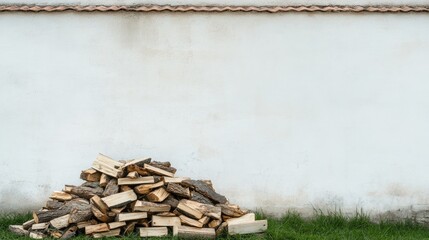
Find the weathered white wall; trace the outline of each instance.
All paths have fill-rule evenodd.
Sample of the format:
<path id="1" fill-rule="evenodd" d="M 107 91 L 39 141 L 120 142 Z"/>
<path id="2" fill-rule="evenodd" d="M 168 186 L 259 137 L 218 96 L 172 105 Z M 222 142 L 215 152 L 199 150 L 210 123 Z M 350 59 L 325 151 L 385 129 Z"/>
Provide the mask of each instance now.
<path id="1" fill-rule="evenodd" d="M 217 189 L 232 201 L 250 208 L 262 208 L 271 212 L 281 212 L 288 208 L 337 207 L 350 210 L 360 207 L 373 212 L 412 206 L 429 203 L 428 153 L 429 129 L 429 70 L 427 60 L 429 52 L 429 15 L 419 14 L 388 15 L 372 14 L 252 14 L 91 13 L 78 14 L 69 12 L 44 14 L 0 13 L 0 208 L 11 211 L 39 207 L 51 191 L 61 189 L 64 184 L 78 184 L 80 170 L 89 167 L 99 151 L 117 159 L 151 156 L 155 159 L 171 161 L 179 170 L 178 175 L 212 179 Z"/>

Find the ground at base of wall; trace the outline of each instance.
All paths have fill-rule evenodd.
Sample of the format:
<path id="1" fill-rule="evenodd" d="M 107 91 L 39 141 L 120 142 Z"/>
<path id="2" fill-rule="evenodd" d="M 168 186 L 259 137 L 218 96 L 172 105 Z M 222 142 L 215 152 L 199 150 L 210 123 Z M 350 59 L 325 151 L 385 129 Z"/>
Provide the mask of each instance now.
<path id="1" fill-rule="evenodd" d="M 341 239 L 378 239 L 382 240 L 393 239 L 399 239 L 403 240 L 408 239 L 429 239 L 429 228 L 423 226 L 410 221 L 396 222 L 384 222 L 376 223 L 372 222 L 368 216 L 362 214 L 358 214 L 352 217 L 346 217 L 340 214 L 316 214 L 314 218 L 305 220 L 296 213 L 290 213 L 281 218 L 269 218 L 268 230 L 265 234 L 257 235 L 226 237 L 226 236 L 218 239 L 277 239 L 281 240 L 288 239 L 300 240 Z M 0 214 L 0 239 L 31 239 L 27 237 L 19 237 L 8 231 L 8 225 L 20 224 L 31 218 L 31 214 Z M 133 239 L 142 239 L 136 235 L 122 238 L 126 240 Z M 72 238 L 79 240 L 88 238 L 82 237 Z M 259 218 L 265 218 L 265 216 L 258 215 Z M 175 239 L 173 238 L 161 238 L 164 239 Z"/>

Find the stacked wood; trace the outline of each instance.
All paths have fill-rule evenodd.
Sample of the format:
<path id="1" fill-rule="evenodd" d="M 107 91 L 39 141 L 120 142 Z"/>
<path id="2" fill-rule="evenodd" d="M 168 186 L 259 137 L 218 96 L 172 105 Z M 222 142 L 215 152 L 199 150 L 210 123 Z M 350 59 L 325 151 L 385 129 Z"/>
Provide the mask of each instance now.
<path id="1" fill-rule="evenodd" d="M 149 158 L 116 161 L 100 153 L 89 169 L 82 170 L 79 177 L 84 181 L 80 186 L 66 185 L 63 190 L 53 192 L 43 208 L 33 212 L 33 218 L 20 225 L 12 225 L 8 228 L 16 234 L 36 239 L 41 239 L 49 237 L 66 239 L 81 235 L 85 235 L 95 238 L 100 238 L 126 235 L 136 233 L 143 237 L 157 237 L 168 236 L 169 232 L 180 238 L 198 238 L 213 239 L 226 232 L 231 235 L 266 232 L 267 226 L 267 220 L 256 220 L 255 214 L 241 208 L 237 205 L 229 203 L 226 197 L 216 192 L 210 180 L 194 180 L 187 177 L 176 177 L 176 168 L 172 167 L 170 162 L 153 161 Z"/>

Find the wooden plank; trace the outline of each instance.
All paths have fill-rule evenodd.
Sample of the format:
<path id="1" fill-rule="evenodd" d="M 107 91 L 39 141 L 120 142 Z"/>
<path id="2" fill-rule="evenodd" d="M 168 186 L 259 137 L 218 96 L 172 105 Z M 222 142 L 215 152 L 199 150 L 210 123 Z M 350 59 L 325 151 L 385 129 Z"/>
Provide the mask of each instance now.
<path id="1" fill-rule="evenodd" d="M 147 194 L 153 189 L 155 189 L 164 186 L 164 182 L 162 181 L 157 182 L 152 184 L 146 184 L 140 185 L 135 187 L 134 190 L 137 194 Z"/>
<path id="2" fill-rule="evenodd" d="M 70 214 L 69 214 L 53 219 L 50 222 L 51 226 L 57 229 L 60 229 L 65 228 L 69 226 L 69 222 Z"/>
<path id="3" fill-rule="evenodd" d="M 152 226 L 177 226 L 181 225 L 181 221 L 179 217 L 166 217 L 153 215 L 152 218 Z"/>
<path id="4" fill-rule="evenodd" d="M 98 171 L 106 174 L 113 177 L 117 178 L 121 176 L 123 172 L 122 171 L 122 167 L 124 164 L 120 162 L 114 160 L 102 154 L 99 154 L 96 159 L 93 163 L 92 168 Z"/>
<path id="5" fill-rule="evenodd" d="M 109 208 L 113 207 L 117 207 L 125 205 L 133 201 L 137 200 L 137 196 L 132 189 L 129 191 L 123 192 L 115 194 L 102 198 L 101 199 Z"/>
<path id="6" fill-rule="evenodd" d="M 258 221 L 243 223 L 232 224 L 228 224 L 228 234 L 232 235 L 241 234 L 245 234 L 256 233 L 265 232 L 267 229 L 268 225 L 267 220 L 258 220 Z"/>
<path id="7" fill-rule="evenodd" d="M 107 232 L 95 233 L 92 235 L 94 239 L 95 238 L 100 238 L 109 237 L 120 236 L 120 233 L 121 229 L 119 228 L 117 229 L 115 229 Z"/>
<path id="8" fill-rule="evenodd" d="M 203 213 L 200 211 L 190 206 L 189 206 L 188 202 L 186 202 L 182 199 L 179 203 L 177 207 L 177 210 L 191 218 L 197 219 L 197 220 L 202 218 L 203 217 Z"/>
<path id="9" fill-rule="evenodd" d="M 152 176 L 146 176 L 148 177 L 130 178 L 119 178 L 118 181 L 118 185 L 131 185 L 146 184 L 150 184 L 155 183 L 154 177 Z"/>
<path id="10" fill-rule="evenodd" d="M 139 228 L 140 237 L 161 237 L 166 236 L 168 235 L 168 231 L 167 227 L 142 227 L 144 228 Z"/>
<path id="11" fill-rule="evenodd" d="M 188 177 L 163 177 L 163 179 L 165 184 L 170 183 L 180 183 L 185 180 L 190 180 L 190 178 Z"/>
<path id="12" fill-rule="evenodd" d="M 180 215 L 179 217 L 180 219 L 182 224 L 187 225 L 194 227 L 202 228 L 204 224 L 200 222 L 197 220 L 195 220 L 184 215 Z"/>
<path id="13" fill-rule="evenodd" d="M 134 212 L 132 213 L 121 213 L 117 215 L 117 221 L 121 221 L 119 222 L 125 221 L 129 221 L 134 220 L 143 219 L 147 218 L 147 213 L 145 212 Z"/>
<path id="14" fill-rule="evenodd" d="M 71 198 L 73 198 L 71 194 L 61 191 L 55 191 L 51 194 L 50 198 L 53 199 L 60 201 L 68 201 L 73 199 Z"/>
<path id="15" fill-rule="evenodd" d="M 154 202 L 161 202 L 165 200 L 169 195 L 169 193 L 163 188 L 159 188 L 155 190 L 146 195 L 146 197 L 149 201 Z"/>
<path id="16" fill-rule="evenodd" d="M 85 234 L 87 235 L 95 233 L 104 232 L 105 232 L 109 231 L 109 227 L 108 224 L 104 223 L 100 223 L 100 224 L 86 226 L 85 229 Z"/>
<path id="17" fill-rule="evenodd" d="M 171 208 L 171 206 L 166 204 L 159 204 L 145 201 L 141 201 L 137 200 L 133 208 L 133 211 L 152 212 L 169 212 Z"/>
<path id="18" fill-rule="evenodd" d="M 155 173 L 162 176 L 173 177 L 174 177 L 174 173 L 169 172 L 160 168 L 155 167 L 148 164 L 144 164 L 144 168 L 151 172 Z"/>
<path id="19" fill-rule="evenodd" d="M 181 238 L 189 238 L 193 239 L 198 238 L 211 239 L 215 239 L 216 237 L 216 233 L 214 229 L 212 228 L 200 228 L 184 226 L 178 226 L 178 237 Z"/>
<path id="20" fill-rule="evenodd" d="M 231 218 L 226 220 L 227 223 L 228 221 L 228 225 L 230 225 L 244 223 L 254 222 L 255 220 L 255 214 L 253 213 L 249 213 L 237 218 Z"/>
<path id="21" fill-rule="evenodd" d="M 126 222 L 110 222 L 112 223 L 108 223 L 109 227 L 109 229 L 112 229 L 110 230 L 122 227 L 126 225 Z"/>

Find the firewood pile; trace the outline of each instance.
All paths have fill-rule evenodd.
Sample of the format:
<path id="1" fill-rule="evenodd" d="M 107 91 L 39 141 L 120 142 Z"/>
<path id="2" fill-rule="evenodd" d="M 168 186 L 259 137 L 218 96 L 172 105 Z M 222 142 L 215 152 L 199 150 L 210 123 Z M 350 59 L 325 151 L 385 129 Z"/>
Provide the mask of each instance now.
<path id="1" fill-rule="evenodd" d="M 149 158 L 137 159 L 126 161 L 116 161 L 99 153 L 91 168 L 81 172 L 80 178 L 85 181 L 81 186 L 65 185 L 64 190 L 53 192 L 43 208 L 32 213 L 34 218 L 20 225 L 12 225 L 8 228 L 16 234 L 29 236 L 36 239 L 51 237 L 65 239 L 80 235 L 85 235 L 97 238 L 116 236 L 124 236 L 135 233 L 143 237 L 159 237 L 171 235 L 186 238 L 199 238 L 214 239 L 218 236 L 225 233 L 232 235 L 264 232 L 267 228 L 267 220 L 255 220 L 255 214 L 243 209 L 236 205 L 229 203 L 226 197 L 216 192 L 210 180 L 193 180 L 183 177 L 175 177 L 176 169 L 168 162 L 161 162 L 153 161 Z"/>

